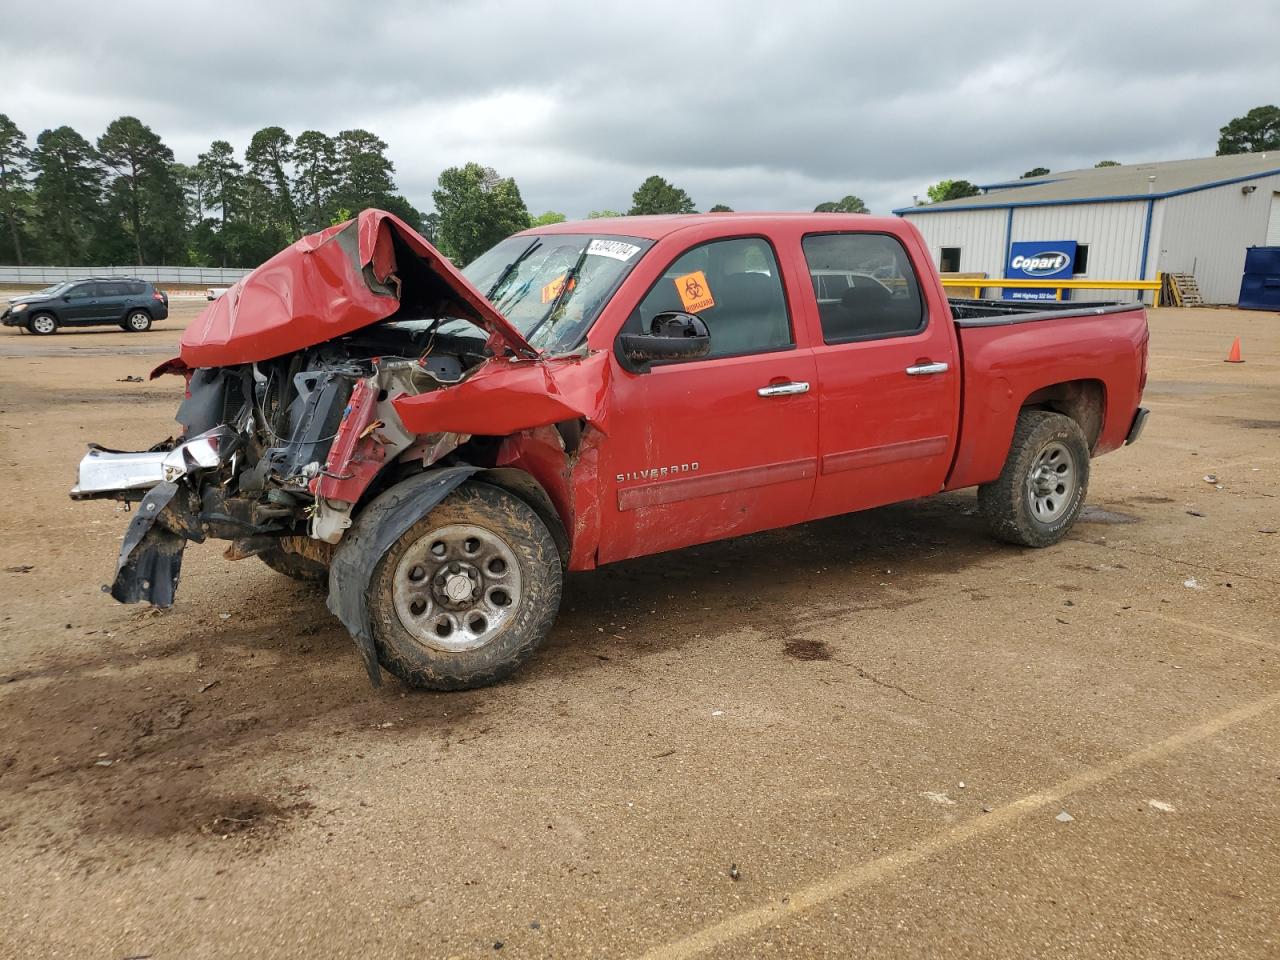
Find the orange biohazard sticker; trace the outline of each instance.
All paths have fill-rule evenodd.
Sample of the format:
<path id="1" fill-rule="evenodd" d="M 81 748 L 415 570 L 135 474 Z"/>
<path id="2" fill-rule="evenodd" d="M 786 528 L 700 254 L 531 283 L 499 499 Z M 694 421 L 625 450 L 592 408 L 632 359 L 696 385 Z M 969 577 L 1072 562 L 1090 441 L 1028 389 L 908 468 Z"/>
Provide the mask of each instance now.
<path id="1" fill-rule="evenodd" d="M 559 297 L 564 288 L 566 276 L 566 274 L 561 274 L 550 282 L 541 288 L 541 302 L 545 304 L 550 302 Z M 576 280 L 569 283 L 569 290 L 572 291 L 576 285 Z"/>
<path id="2" fill-rule="evenodd" d="M 697 313 L 715 306 L 715 301 L 711 292 L 703 271 L 697 271 L 675 278 L 674 282 L 685 310 L 690 313 Z"/>

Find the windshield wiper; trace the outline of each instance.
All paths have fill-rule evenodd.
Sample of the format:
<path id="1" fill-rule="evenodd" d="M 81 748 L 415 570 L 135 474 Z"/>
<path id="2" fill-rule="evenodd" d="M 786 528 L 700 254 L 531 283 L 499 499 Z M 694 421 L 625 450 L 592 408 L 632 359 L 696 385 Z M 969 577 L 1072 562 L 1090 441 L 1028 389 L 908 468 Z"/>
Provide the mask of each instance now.
<path id="1" fill-rule="evenodd" d="M 486 299 L 491 301 L 494 295 L 517 269 L 522 262 L 541 244 L 541 238 L 535 238 L 525 250 L 514 260 L 505 267 L 492 286 L 485 295 Z"/>
<path id="2" fill-rule="evenodd" d="M 530 330 L 526 337 L 529 342 L 545 323 L 553 322 L 564 301 L 576 283 L 576 279 L 584 264 L 588 253 L 589 245 L 584 247 L 576 262 L 565 274 L 559 290 L 554 300 L 548 310 Z"/>

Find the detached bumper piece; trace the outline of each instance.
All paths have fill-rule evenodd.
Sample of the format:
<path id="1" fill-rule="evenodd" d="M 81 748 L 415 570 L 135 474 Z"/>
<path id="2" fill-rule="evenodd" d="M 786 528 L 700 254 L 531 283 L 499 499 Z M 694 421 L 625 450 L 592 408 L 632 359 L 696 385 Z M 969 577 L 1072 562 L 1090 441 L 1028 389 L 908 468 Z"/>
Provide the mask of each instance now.
<path id="1" fill-rule="evenodd" d="M 131 500 L 141 497 L 138 509 L 123 539 L 114 581 L 108 589 L 112 597 L 122 603 L 149 602 L 158 607 L 172 606 L 178 585 L 185 542 L 204 542 L 205 536 L 200 515 L 201 499 L 185 478 L 221 466 L 235 453 L 241 442 L 239 435 L 225 424 L 179 444 L 136 453 L 115 452 L 92 445 L 80 464 L 77 484 L 70 493 L 73 499 L 113 498 Z"/>
<path id="2" fill-rule="evenodd" d="M 232 428 L 222 425 L 168 449 L 159 448 L 137 453 L 115 451 L 92 445 L 79 466 L 78 481 L 69 494 L 74 499 L 114 498 L 127 499 L 126 493 L 150 489 L 163 482 L 176 481 L 196 471 L 216 468 L 228 459 L 240 442 L 240 437 Z"/>
<path id="3" fill-rule="evenodd" d="M 1125 441 L 1125 445 L 1130 445 L 1136 442 L 1139 438 L 1145 426 L 1146 421 L 1150 411 L 1146 408 L 1139 407 L 1136 412 L 1129 432 Z"/>

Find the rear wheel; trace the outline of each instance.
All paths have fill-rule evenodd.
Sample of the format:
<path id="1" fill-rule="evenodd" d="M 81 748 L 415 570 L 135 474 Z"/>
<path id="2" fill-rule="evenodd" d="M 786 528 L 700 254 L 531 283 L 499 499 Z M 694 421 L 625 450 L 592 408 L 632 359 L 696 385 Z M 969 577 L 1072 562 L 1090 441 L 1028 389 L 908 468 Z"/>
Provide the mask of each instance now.
<path id="1" fill-rule="evenodd" d="M 121 324 L 124 329 L 129 332 L 144 332 L 150 329 L 153 320 L 147 311 L 138 309 L 130 312 Z"/>
<path id="2" fill-rule="evenodd" d="M 504 490 L 478 482 L 466 482 L 397 540 L 376 565 L 368 593 L 371 624 L 380 662 L 389 671 L 410 685 L 439 690 L 458 690 L 488 685 L 514 672 L 546 637 L 558 611 L 562 586 L 562 568 L 555 542 L 542 519 L 528 504 Z"/>
<path id="3" fill-rule="evenodd" d="M 45 313 L 34 315 L 27 321 L 27 327 L 30 332 L 37 335 L 52 335 L 57 331 L 58 325 L 56 318 L 51 314 Z"/>
<path id="4" fill-rule="evenodd" d="M 1089 477 L 1089 448 L 1080 426 L 1069 417 L 1043 410 L 1024 410 L 1019 415 L 1007 460 L 999 478 L 978 488 L 978 500 L 991 532 L 1002 541 L 1029 547 L 1045 547 L 1059 542 L 1072 527 L 1084 503 Z"/>

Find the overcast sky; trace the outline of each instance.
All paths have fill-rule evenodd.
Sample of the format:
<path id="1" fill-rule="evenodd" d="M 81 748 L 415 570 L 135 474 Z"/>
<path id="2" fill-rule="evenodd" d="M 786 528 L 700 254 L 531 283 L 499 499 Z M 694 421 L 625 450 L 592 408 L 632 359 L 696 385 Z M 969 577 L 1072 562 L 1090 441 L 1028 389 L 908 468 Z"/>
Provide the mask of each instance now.
<path id="1" fill-rule="evenodd" d="M 643 177 L 657 172 L 686 189 L 701 209 L 723 202 L 739 210 L 801 209 L 854 192 L 879 214 L 909 203 L 932 182 L 950 175 L 984 183 L 1016 176 L 1037 165 L 1066 170 L 1109 158 L 1124 162 L 1212 155 L 1221 125 L 1257 105 L 1280 102 L 1280 1 L 1267 0 L 962 3 L 648 0 L 641 3 L 353 2 L 67 2 L 0 0 L 0 31 L 5 63 L 0 105 L 33 139 L 43 129 L 68 123 L 93 140 L 113 117 L 131 113 L 150 125 L 188 163 L 218 137 L 242 149 L 255 128 L 279 123 L 291 132 L 367 127 L 389 143 L 398 183 L 411 202 L 426 209 L 440 169 L 474 159 L 516 179 L 533 214 L 554 208 L 576 218 L 595 208 L 625 209 Z"/>

